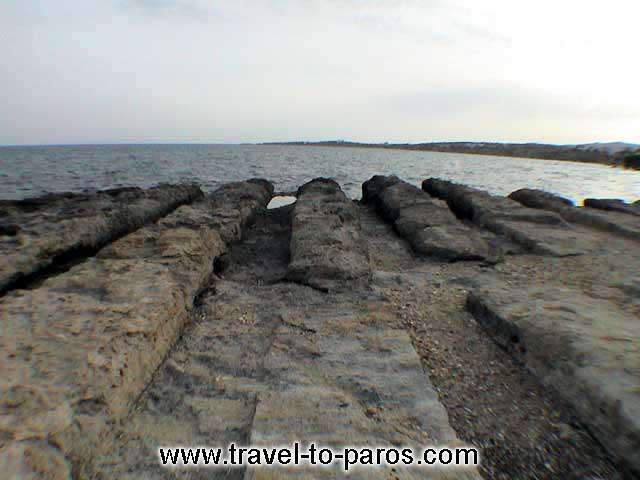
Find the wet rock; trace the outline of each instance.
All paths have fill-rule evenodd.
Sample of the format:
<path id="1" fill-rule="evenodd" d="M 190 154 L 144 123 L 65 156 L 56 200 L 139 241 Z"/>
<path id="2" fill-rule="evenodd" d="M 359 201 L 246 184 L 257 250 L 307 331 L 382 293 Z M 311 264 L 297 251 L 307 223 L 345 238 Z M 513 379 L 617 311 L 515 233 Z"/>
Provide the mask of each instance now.
<path id="1" fill-rule="evenodd" d="M 292 214 L 291 257 L 286 278 L 323 290 L 338 290 L 351 287 L 355 284 L 365 285 L 369 283 L 371 275 L 368 253 L 365 242 L 362 242 L 359 212 L 353 202 L 347 198 L 335 181 L 328 179 L 316 179 L 300 187 L 298 194 L 298 198 Z"/>
<path id="2" fill-rule="evenodd" d="M 20 201 L 0 201 L 0 292 L 10 288 L 13 283 L 51 265 L 61 258 L 72 256 L 86 256 L 113 240 L 165 215 L 181 205 L 189 203 L 202 196 L 201 189 L 192 185 L 163 185 L 152 189 L 128 188 L 108 190 L 91 194 L 56 194 Z"/>
<path id="3" fill-rule="evenodd" d="M 90 470 L 90 464 L 110 447 L 110 427 L 125 417 L 190 317 L 195 297 L 208 282 L 216 258 L 226 252 L 228 243 L 241 237 L 242 228 L 258 209 L 266 208 L 273 187 L 263 182 L 239 182 L 223 187 L 204 200 L 180 207 L 166 217 L 116 241 L 91 258 L 66 272 L 48 279 L 33 291 L 14 290 L 0 300 L 0 310 L 4 323 L 0 346 L 0 437 L 9 441 L 0 447 L 1 452 L 29 451 L 23 442 L 44 442 L 62 458 L 81 474 Z M 13 461 L 10 476 L 29 468 L 30 458 L 24 455 Z M 60 469 L 60 462 L 50 461 L 41 475 L 52 479 Z"/>
<path id="4" fill-rule="evenodd" d="M 445 200 L 451 209 L 459 218 L 467 219 L 484 228 L 517 244 L 534 253 L 562 256 L 576 255 L 583 252 L 578 238 L 567 223 L 558 214 L 525 207 L 509 198 L 492 195 L 484 191 L 440 179 L 431 178 L 423 181 L 422 188 L 432 196 Z"/>
<path id="5" fill-rule="evenodd" d="M 636 240 L 640 240 L 640 220 L 637 216 L 628 214 L 612 207 L 612 202 L 604 202 L 610 207 L 605 209 L 575 207 L 564 199 L 556 195 L 536 189 L 521 189 L 509 195 L 510 198 L 528 207 L 547 210 L 557 213 L 567 222 L 574 223 L 601 230 L 613 234 L 622 236 Z M 596 201 L 596 205 L 605 205 Z"/>
<path id="6" fill-rule="evenodd" d="M 574 290 L 553 285 L 518 289 L 501 282 L 486 282 L 484 286 L 471 292 L 468 297 L 467 306 L 477 320 L 497 342 L 528 368 L 544 385 L 552 389 L 576 411 L 580 419 L 611 454 L 636 472 L 640 472 L 640 351 L 640 324 L 636 318 L 609 301 L 591 297 Z"/>
<path id="7" fill-rule="evenodd" d="M 427 195 L 419 189 L 395 177 L 375 176 L 363 184 L 363 202 L 374 205 L 376 209 L 388 222 L 392 223 L 396 232 L 410 243 L 414 252 L 420 255 L 433 257 L 447 261 L 470 260 L 483 260 L 489 257 L 489 247 L 483 237 L 476 231 L 461 223 L 447 208 L 437 204 Z"/>
<path id="8" fill-rule="evenodd" d="M 619 199 L 598 199 L 588 198 L 583 201 L 585 207 L 608 211 L 614 211 L 633 215 L 640 216 L 640 201 L 637 201 L 631 204 L 625 202 Z"/>

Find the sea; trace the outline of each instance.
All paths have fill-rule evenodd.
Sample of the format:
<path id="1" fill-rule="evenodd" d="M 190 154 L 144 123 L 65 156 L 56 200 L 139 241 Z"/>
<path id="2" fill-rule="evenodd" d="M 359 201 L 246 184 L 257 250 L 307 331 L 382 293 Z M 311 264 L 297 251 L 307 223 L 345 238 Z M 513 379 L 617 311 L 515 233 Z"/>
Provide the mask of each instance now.
<path id="1" fill-rule="evenodd" d="M 394 174 L 416 186 L 429 176 L 447 179 L 483 189 L 495 194 L 506 195 L 519 188 L 537 188 L 562 195 L 580 204 L 584 198 L 619 198 L 629 201 L 640 200 L 640 172 L 596 164 L 493 156 L 367 148 L 273 145 L 147 144 L 143 145 L 105 145 L 0 147 L 0 199 L 21 199 L 53 192 L 78 192 L 126 186 L 148 187 L 162 183 L 190 182 L 199 184 L 204 191 L 213 191 L 223 183 L 257 177 L 271 180 L 279 192 L 290 192 L 315 177 L 334 178 L 351 198 L 361 198 L 361 184 L 375 174 Z"/>

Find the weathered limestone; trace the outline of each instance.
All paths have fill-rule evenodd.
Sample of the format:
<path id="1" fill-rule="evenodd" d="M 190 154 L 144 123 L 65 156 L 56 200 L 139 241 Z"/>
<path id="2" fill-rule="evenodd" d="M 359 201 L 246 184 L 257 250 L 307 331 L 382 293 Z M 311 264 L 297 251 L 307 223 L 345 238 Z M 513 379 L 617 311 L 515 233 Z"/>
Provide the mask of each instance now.
<path id="1" fill-rule="evenodd" d="M 637 242 L 566 222 L 561 216 L 465 187 L 430 181 L 428 189 L 441 190 L 452 210 L 396 177 L 374 177 L 363 186 L 363 203 L 350 202 L 333 181 L 319 179 L 300 188 L 298 204 L 266 210 L 274 189 L 267 181 L 255 180 L 225 185 L 210 196 L 186 206 L 102 248 L 96 255 L 56 276 L 51 268 L 25 291 L 14 284 L 0 301 L 0 474 L 15 478 L 163 479 L 185 476 L 192 479 L 345 478 L 340 468 L 166 470 L 157 458 L 158 446 L 284 445 L 297 441 L 334 446 L 439 446 L 460 444 L 449 421 L 461 435 L 483 448 L 503 441 L 500 456 L 492 446 L 486 447 L 482 468 L 488 477 L 532 470 L 531 477 L 575 471 L 604 478 L 620 469 L 600 454 L 600 447 L 576 425 L 567 425 L 571 437 L 557 438 L 555 400 L 537 386 L 533 396 L 527 372 L 500 364 L 500 374 L 493 371 L 504 355 L 495 349 L 475 359 L 485 346 L 496 347 L 478 331 L 463 304 L 469 288 L 468 308 L 496 339 L 548 386 L 572 405 L 597 438 L 630 468 L 637 468 L 640 379 L 638 315 L 640 311 Z M 493 235 L 493 231 L 538 253 L 566 253 L 571 241 L 582 256 L 506 256 L 502 262 L 442 262 L 478 246 L 476 239 L 521 253 L 522 248 Z M 476 471 L 390 468 L 355 469 L 349 478 L 478 478 Z M 528 397 L 540 398 L 535 405 L 511 412 L 509 407 Z M 557 209 L 571 208 L 565 200 L 545 196 Z M 433 230 L 442 229 L 452 236 L 442 241 Z M 430 258 L 414 261 L 421 248 Z M 515 369 L 518 376 L 500 376 Z"/>
<path id="2" fill-rule="evenodd" d="M 352 309 L 347 302 L 329 307 L 314 308 L 284 317 L 285 322 L 278 326 L 272 346 L 264 361 L 265 374 L 271 386 L 259 394 L 251 435 L 252 444 L 260 446 L 290 444 L 297 440 L 318 445 L 343 446 L 412 446 L 417 449 L 425 445 L 451 445 L 460 444 L 449 424 L 447 415 L 434 390 L 425 376 L 408 334 L 387 309 L 385 304 L 373 301 L 361 304 L 360 308 Z M 343 478 L 344 472 L 337 467 L 331 469 L 299 468 L 279 472 L 278 478 Z M 440 478 L 441 472 L 426 469 L 400 470 L 395 471 L 396 478 Z M 390 473 L 388 469 L 355 471 L 348 477 L 358 479 L 387 478 Z M 454 478 L 479 478 L 475 470 L 455 473 Z M 263 478 L 261 470 L 250 471 L 257 478 Z"/>
<path id="3" fill-rule="evenodd" d="M 640 473 L 640 324 L 637 317 L 623 311 L 613 303 L 606 300 L 585 295 L 575 290 L 552 285 L 515 290 L 511 285 L 498 282 L 485 282 L 485 286 L 470 293 L 467 304 L 468 308 L 493 337 L 547 386 L 554 390 L 575 409 L 581 420 L 612 455 L 633 470 Z"/>
<path id="4" fill-rule="evenodd" d="M 585 207 L 608 211 L 614 211 L 633 215 L 640 216 L 640 201 L 637 201 L 631 204 L 625 202 L 619 199 L 602 199 L 586 198 L 583 203 Z"/>
<path id="5" fill-rule="evenodd" d="M 399 316 L 390 303 L 366 290 L 354 289 L 350 292 L 325 293 L 290 282 L 273 282 L 272 272 L 284 272 L 288 263 L 288 210 L 266 212 L 250 229 L 246 239 L 229 253 L 230 266 L 215 283 L 215 292 L 203 298 L 197 322 L 192 324 L 160 370 L 138 408 L 123 428 L 119 446 L 100 468 L 105 479 L 167 478 L 167 470 L 160 466 L 155 452 L 159 445 L 203 445 L 225 448 L 228 444 L 260 446 L 290 445 L 295 441 L 335 446 L 412 446 L 461 444 L 448 423 L 448 418 L 422 366 Z M 338 468 L 296 468 L 236 469 L 226 468 L 188 469 L 189 479 L 344 478 L 344 472 Z M 350 479 L 388 479 L 392 473 L 398 479 L 437 478 L 479 479 L 476 470 L 438 472 L 426 467 L 391 471 L 392 467 L 351 471 Z M 188 470 L 178 469 L 177 475 L 186 474 Z"/>
<path id="6" fill-rule="evenodd" d="M 427 195 L 418 188 L 393 176 L 375 176 L 363 184 L 363 202 L 373 204 L 384 219 L 393 224 L 397 233 L 408 241 L 416 254 L 433 257 L 447 261 L 470 260 L 483 260 L 489 258 L 489 246 L 480 233 L 461 223 L 448 208 L 438 205 Z"/>
<path id="7" fill-rule="evenodd" d="M 77 254 L 85 255 L 96 251 L 109 242 L 167 214 L 182 204 L 189 203 L 202 196 L 200 189 L 192 185 L 165 185 L 145 190 L 138 188 L 124 188 L 104 191 L 93 194 L 55 194 L 35 199 L 20 201 L 0 201 L 0 293 L 10 287 L 13 283 L 50 265 L 60 258 Z"/>
<path id="8" fill-rule="evenodd" d="M 298 190 L 298 198 L 293 211 L 291 243 L 291 258 L 287 275 L 290 280 L 306 284 L 322 290 L 337 290 L 359 284 L 366 285 L 370 279 L 369 259 L 366 244 L 362 241 L 359 214 L 356 206 L 346 196 L 334 180 L 318 178 L 304 185 Z"/>
<path id="9" fill-rule="evenodd" d="M 172 214 L 109 245 L 92 258 L 66 272 L 48 279 L 32 291 L 14 290 L 0 300 L 1 328 L 0 347 L 0 467 L 12 478 L 67 478 L 72 468 L 75 475 L 85 475 L 91 464 L 111 446 L 111 428 L 124 417 L 143 390 L 191 315 L 194 298 L 206 284 L 214 268 L 214 260 L 226 251 L 228 242 L 240 239 L 242 229 L 256 211 L 266 207 L 274 187 L 264 181 L 250 181 L 226 185 L 204 200 L 178 208 Z"/>
<path id="10" fill-rule="evenodd" d="M 491 195 L 484 191 L 440 179 L 431 178 L 423 181 L 422 188 L 432 196 L 445 200 L 451 209 L 458 217 L 470 220 L 476 224 L 519 245 L 534 253 L 564 256 L 580 254 L 584 251 L 579 244 L 579 237 L 575 235 L 570 226 L 557 214 L 524 207 L 512 199 Z"/>
<path id="11" fill-rule="evenodd" d="M 521 189 L 509 194 L 510 198 L 528 207 L 552 211 L 558 214 L 565 220 L 571 223 L 579 224 L 636 240 L 640 240 L 640 218 L 620 212 L 619 208 L 614 210 L 608 202 L 609 208 L 600 211 L 596 208 L 587 208 L 575 207 L 568 200 L 556 195 L 536 189 Z M 604 204 L 596 202 L 596 204 L 601 206 Z"/>

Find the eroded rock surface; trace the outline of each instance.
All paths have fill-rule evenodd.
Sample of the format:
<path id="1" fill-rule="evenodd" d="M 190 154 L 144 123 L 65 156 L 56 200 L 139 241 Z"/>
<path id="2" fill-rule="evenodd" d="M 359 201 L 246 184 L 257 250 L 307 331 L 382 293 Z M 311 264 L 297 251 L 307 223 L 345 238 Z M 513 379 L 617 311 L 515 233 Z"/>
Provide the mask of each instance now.
<path id="1" fill-rule="evenodd" d="M 328 293 L 284 280 L 289 261 L 292 206 L 267 211 L 252 227 L 244 241 L 230 251 L 229 267 L 202 302 L 197 322 L 187 331 L 162 368 L 134 415 L 121 431 L 122 444 L 101 467 L 105 479 L 167 478 L 167 470 L 159 465 L 155 449 L 160 445 L 205 445 L 224 448 L 230 443 L 261 446 L 290 445 L 295 441 L 336 447 L 352 445 L 439 445 L 460 443 L 448 422 L 447 416 L 425 374 L 402 321 L 385 298 L 357 285 L 348 292 Z M 254 469 L 212 468 L 188 471 L 190 479 L 345 478 L 344 471 L 339 468 Z M 391 467 L 351 471 L 350 479 L 479 478 L 475 470 L 438 472 L 431 469 L 395 469 Z"/>
<path id="2" fill-rule="evenodd" d="M 631 205 L 627 205 L 628 209 L 624 211 L 626 204 L 614 204 L 610 201 L 590 201 L 590 206 L 596 208 L 588 208 L 576 207 L 566 199 L 548 192 L 535 189 L 520 189 L 510 194 L 509 197 L 525 206 L 555 212 L 568 222 L 579 224 L 636 240 L 640 240 L 640 216 L 627 215 L 635 209 Z"/>
<path id="3" fill-rule="evenodd" d="M 576 290 L 555 285 L 515 288 L 505 283 L 485 281 L 483 287 L 474 290 L 469 295 L 467 305 L 476 318 L 504 348 L 525 365 L 544 384 L 554 390 L 575 409 L 581 419 L 611 454 L 637 473 L 640 469 L 640 325 L 637 318 L 602 297 L 587 296 Z"/>
<path id="4" fill-rule="evenodd" d="M 3 444 L 0 453 L 0 465 L 10 468 L 9 475 L 38 475 L 48 478 L 68 474 L 72 467 L 75 475 L 91 477 L 92 462 L 111 447 L 110 428 L 127 414 L 190 317 L 195 297 L 207 283 L 217 258 L 226 252 L 228 243 L 240 239 L 242 229 L 257 211 L 265 208 L 274 189 L 265 181 L 249 181 L 226 185 L 205 199 L 179 208 L 166 217 L 109 245 L 92 258 L 64 273 L 46 280 L 36 290 L 14 290 L 0 300 L 3 325 L 1 340 L 0 431 Z M 36 448 L 44 454 L 39 456 L 29 455 Z"/>
<path id="5" fill-rule="evenodd" d="M 479 232 L 461 223 L 446 206 L 439 205 L 420 189 L 393 176 L 375 176 L 363 184 L 363 202 L 374 205 L 383 218 L 392 224 L 397 233 L 408 241 L 415 253 L 447 261 L 470 260 L 483 260 L 489 258 L 489 245 Z"/>
<path id="6" fill-rule="evenodd" d="M 422 188 L 432 196 L 445 200 L 453 212 L 460 218 L 469 220 L 478 225 L 523 247 L 530 252 L 558 256 L 574 255 L 583 253 L 583 248 L 580 244 L 580 238 L 572 232 L 571 227 L 557 214 L 524 207 L 517 202 L 509 198 L 492 195 L 484 191 L 440 179 L 431 178 L 423 181 Z"/>
<path id="7" fill-rule="evenodd" d="M 266 211 L 273 189 L 267 181 L 255 180 L 225 185 L 220 190 L 104 247 L 97 255 L 26 290 L 15 289 L 0 300 L 0 472 L 23 478 L 166 479 L 345 478 L 341 469 L 162 468 L 157 447 L 291 444 L 296 441 L 343 446 L 348 444 L 427 446 L 471 442 L 482 450 L 481 472 L 488 478 L 558 478 L 572 475 L 620 480 L 623 474 L 613 458 L 632 468 L 637 459 L 638 386 L 639 250 L 635 241 L 582 225 L 570 225 L 558 215 L 476 190 L 437 184 L 458 219 L 442 203 L 392 177 L 375 177 L 363 188 L 363 202 L 350 202 L 333 181 L 317 180 L 301 187 L 297 204 Z M 440 257 L 419 254 L 409 238 L 434 227 L 459 225 L 515 255 L 505 255 L 500 262 L 442 262 Z M 390 468 L 356 469 L 349 478 L 478 478 L 476 471 Z M 525 370 L 509 359 L 498 343 L 530 368 Z M 565 255 L 572 241 L 585 255 Z M 579 417 L 564 405 L 573 401 Z M 479 325 L 491 331 L 495 344 Z M 566 401 L 559 403 L 553 389 Z M 594 437 L 609 449 L 608 455 Z"/>
<path id="8" fill-rule="evenodd" d="M 355 284 L 367 284 L 370 279 L 370 269 L 366 243 L 362 241 L 359 214 L 357 207 L 342 191 L 339 185 L 333 180 L 320 178 L 303 185 L 299 190 L 293 211 L 291 245 L 291 261 L 288 268 L 287 277 L 291 280 L 305 284 L 324 290 L 337 290 L 351 287 Z"/>
<path id="9" fill-rule="evenodd" d="M 49 266 L 59 258 L 75 254 L 84 255 L 92 253 L 113 240 L 165 215 L 181 205 L 189 203 L 202 196 L 201 189 L 192 185 L 165 185 L 145 190 L 138 188 L 124 188 L 104 191 L 93 194 L 54 194 L 39 198 L 20 201 L 0 201 L 0 293 L 17 281 Z"/>
<path id="10" fill-rule="evenodd" d="M 585 207 L 608 211 L 614 211 L 633 215 L 640 216 L 640 201 L 629 204 L 619 199 L 602 199 L 586 198 L 583 203 Z"/>

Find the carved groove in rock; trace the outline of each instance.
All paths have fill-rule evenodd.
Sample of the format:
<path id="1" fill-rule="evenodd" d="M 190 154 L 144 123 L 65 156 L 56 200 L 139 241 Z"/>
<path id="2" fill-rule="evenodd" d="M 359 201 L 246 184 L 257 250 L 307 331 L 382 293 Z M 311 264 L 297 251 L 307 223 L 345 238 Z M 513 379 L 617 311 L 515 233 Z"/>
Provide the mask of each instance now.
<path id="1" fill-rule="evenodd" d="M 190 203 L 203 196 L 198 186 L 186 185 L 163 185 L 146 190 L 135 188 L 124 188 L 104 191 L 93 194 L 54 194 L 39 198 L 20 201 L 0 201 L 0 293 L 12 288 L 18 288 L 27 284 L 29 280 L 43 270 L 74 259 L 87 257 L 108 243 L 149 223 L 169 213 L 179 206 Z"/>
<path id="2" fill-rule="evenodd" d="M 638 346 L 640 342 L 640 322 L 605 300 L 588 297 L 575 290 L 555 286 L 520 289 L 498 282 L 493 282 L 469 293 L 467 307 L 499 344 L 521 362 L 545 385 L 557 392 L 578 414 L 580 419 L 611 454 L 636 472 L 640 472 L 640 367 Z"/>
<path id="3" fill-rule="evenodd" d="M 215 259 L 226 251 L 228 243 L 240 240 L 243 229 L 258 211 L 265 208 L 274 189 L 268 182 L 258 180 L 225 185 L 202 201 L 181 207 L 159 221 L 122 238 L 100 251 L 98 255 L 62 274 L 45 280 L 38 288 L 29 291 L 15 290 L 0 300 L 0 310 L 2 315 L 0 408 L 3 418 L 1 428 L 3 437 L 11 439 L 0 452 L 0 465 L 11 465 L 10 475 L 27 476 L 37 470 L 49 478 L 67 477 L 73 465 L 74 475 L 91 475 L 91 463 L 109 450 L 112 440 L 109 429 L 125 417 L 191 316 L 194 299 L 209 280 Z M 45 452 L 46 456 L 32 456 L 33 451 Z M 34 465 L 34 458 L 43 461 Z"/>

